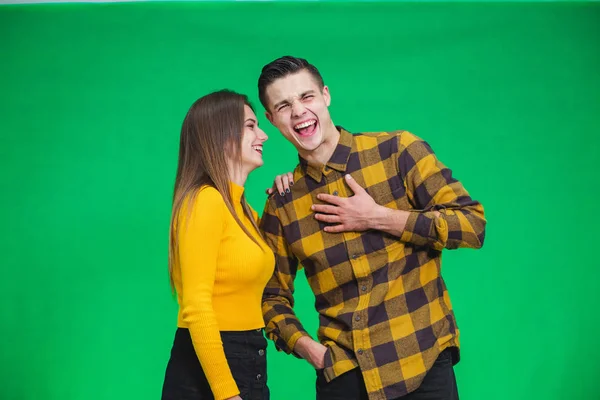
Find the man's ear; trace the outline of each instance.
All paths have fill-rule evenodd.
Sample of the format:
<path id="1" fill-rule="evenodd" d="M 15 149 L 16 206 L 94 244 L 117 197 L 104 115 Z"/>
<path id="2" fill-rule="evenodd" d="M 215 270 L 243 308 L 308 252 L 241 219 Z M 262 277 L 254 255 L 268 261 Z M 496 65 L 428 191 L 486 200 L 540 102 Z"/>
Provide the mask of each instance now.
<path id="1" fill-rule="evenodd" d="M 324 86 L 322 90 L 322 93 L 326 103 L 326 106 L 329 107 L 331 103 L 331 97 L 330 95 L 328 86 Z"/>
<path id="2" fill-rule="evenodd" d="M 267 119 L 268 119 L 271 124 L 273 124 L 273 118 L 270 112 L 269 111 L 265 111 L 265 115 Z"/>

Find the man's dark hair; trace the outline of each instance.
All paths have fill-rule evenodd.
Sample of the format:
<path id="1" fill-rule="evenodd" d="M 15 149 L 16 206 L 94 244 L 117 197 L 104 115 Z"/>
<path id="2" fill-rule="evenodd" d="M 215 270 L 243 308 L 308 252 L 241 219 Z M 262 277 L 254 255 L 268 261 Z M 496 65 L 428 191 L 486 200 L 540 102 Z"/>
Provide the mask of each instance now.
<path id="1" fill-rule="evenodd" d="M 286 76 L 292 74 L 305 70 L 309 72 L 315 80 L 321 90 L 324 88 L 324 82 L 322 76 L 316 67 L 304 59 L 291 56 L 283 56 L 269 63 L 263 67 L 261 74 L 258 80 L 259 99 L 264 108 L 268 110 L 266 95 L 266 90 L 268 86 L 278 79 Z"/>

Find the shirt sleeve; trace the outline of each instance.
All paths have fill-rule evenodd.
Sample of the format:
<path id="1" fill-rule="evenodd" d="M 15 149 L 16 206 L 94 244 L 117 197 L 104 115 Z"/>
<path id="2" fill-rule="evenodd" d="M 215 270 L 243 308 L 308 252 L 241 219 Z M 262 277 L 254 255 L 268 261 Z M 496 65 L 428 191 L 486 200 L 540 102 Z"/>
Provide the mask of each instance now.
<path id="1" fill-rule="evenodd" d="M 187 324 L 196 353 L 216 400 L 224 399 L 235 396 L 240 393 L 231 373 L 225 354 L 213 306 L 213 290 L 216 274 L 219 248 L 224 228 L 225 206 L 220 193 L 212 187 L 201 189 L 189 208 L 183 206 L 180 218 L 181 224 L 178 232 L 179 244 L 179 264 L 181 269 L 182 291 L 182 319 Z"/>
<path id="2" fill-rule="evenodd" d="M 486 221 L 483 206 L 477 201 L 472 198 L 460 182 L 453 177 L 452 171 L 439 160 L 430 146 L 423 140 L 408 132 L 403 132 L 399 137 L 399 147 L 398 166 L 399 172 L 405 183 L 409 199 L 416 206 L 417 210 L 411 211 L 404 231 L 399 240 L 417 245 L 429 245 L 437 250 L 463 248 L 481 248 L 484 242 Z"/>
<path id="3" fill-rule="evenodd" d="M 275 256 L 276 263 L 274 273 L 267 284 L 263 294 L 262 310 L 265 322 L 265 331 L 268 338 L 274 341 L 276 349 L 300 358 L 298 354 L 294 352 L 294 347 L 298 339 L 304 336 L 309 336 L 294 312 L 294 282 L 298 269 L 298 260 L 291 252 L 283 234 L 283 230 L 281 222 L 277 215 L 275 200 L 271 197 L 267 202 L 261 220 L 260 227 L 268 244 Z"/>

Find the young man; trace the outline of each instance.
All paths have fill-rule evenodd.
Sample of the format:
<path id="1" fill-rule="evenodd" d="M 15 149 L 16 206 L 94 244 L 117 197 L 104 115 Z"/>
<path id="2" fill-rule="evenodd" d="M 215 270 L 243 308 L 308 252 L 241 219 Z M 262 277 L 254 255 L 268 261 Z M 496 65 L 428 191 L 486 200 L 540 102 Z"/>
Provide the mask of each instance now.
<path id="1" fill-rule="evenodd" d="M 456 400 L 458 395 L 453 369 L 459 358 L 459 334 L 448 293 L 440 272 L 442 249 L 480 248 L 484 242 L 485 220 L 482 206 L 474 200 L 438 159 L 426 142 L 406 131 L 352 134 L 332 122 L 328 109 L 332 97 L 318 70 L 304 59 L 286 56 L 264 66 L 258 83 L 259 95 L 268 119 L 297 149 L 300 162 L 294 171 L 291 191 L 269 196 L 261 222 L 261 228 L 276 257 L 276 270 L 262 297 L 267 336 L 274 341 L 278 349 L 305 359 L 317 369 L 317 400 L 375 400 Z M 319 315 L 318 342 L 312 339 L 293 312 L 294 280 L 299 266 L 303 267 L 315 297 L 315 308 Z"/>

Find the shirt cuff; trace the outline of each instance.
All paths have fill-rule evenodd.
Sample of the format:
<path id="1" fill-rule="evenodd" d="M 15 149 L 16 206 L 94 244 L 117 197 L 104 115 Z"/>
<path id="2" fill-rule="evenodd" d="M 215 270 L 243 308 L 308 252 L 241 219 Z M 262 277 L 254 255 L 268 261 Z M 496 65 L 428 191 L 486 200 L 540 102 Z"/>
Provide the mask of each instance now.
<path id="1" fill-rule="evenodd" d="M 447 224 L 445 220 L 443 211 L 441 209 L 439 218 L 433 211 L 422 212 L 412 211 L 411 210 L 403 232 L 400 239 L 401 241 L 419 246 L 432 245 L 436 248 L 443 246 L 447 239 L 448 233 Z"/>

